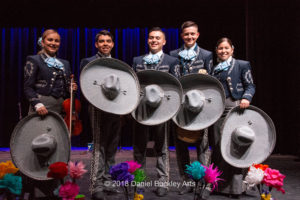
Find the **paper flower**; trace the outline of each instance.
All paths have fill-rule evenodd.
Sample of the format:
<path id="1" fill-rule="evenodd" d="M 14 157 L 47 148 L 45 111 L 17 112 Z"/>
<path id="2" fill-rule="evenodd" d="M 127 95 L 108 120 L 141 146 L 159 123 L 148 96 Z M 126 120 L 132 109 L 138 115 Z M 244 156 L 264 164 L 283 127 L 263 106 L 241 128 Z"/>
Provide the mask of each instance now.
<path id="1" fill-rule="evenodd" d="M 135 172 L 137 168 L 138 169 L 142 166 L 140 164 L 132 160 L 130 161 L 126 161 L 127 164 L 128 162 L 129 167 L 128 171 L 131 173 Z"/>
<path id="2" fill-rule="evenodd" d="M 261 195 L 261 200 L 271 200 L 271 194 L 268 192 L 263 192 Z"/>
<path id="3" fill-rule="evenodd" d="M 121 183 L 121 185 L 124 185 L 127 181 L 127 183 L 132 181 L 134 178 L 134 176 L 130 173 L 128 171 L 129 167 L 128 163 L 124 163 L 126 162 L 115 165 L 116 166 L 111 167 L 110 172 L 111 175 L 113 180 L 120 181 Z"/>
<path id="4" fill-rule="evenodd" d="M 2 162 L 0 164 L 0 179 L 2 179 L 3 178 L 5 174 L 15 174 L 19 169 L 15 167 L 13 163 L 11 162 L 13 161 L 8 160 L 10 161 Z"/>
<path id="5" fill-rule="evenodd" d="M 68 164 L 70 173 L 70 177 L 74 179 L 77 179 L 83 177 L 81 176 L 87 172 L 88 171 L 84 169 L 85 167 L 85 165 L 81 162 L 83 161 L 77 162 L 79 163 L 75 162 L 75 163 L 71 161 Z"/>
<path id="6" fill-rule="evenodd" d="M 134 200 L 143 200 L 144 198 L 143 194 L 141 194 L 135 193 L 134 196 Z"/>
<path id="7" fill-rule="evenodd" d="M 8 189 L 11 193 L 18 195 L 20 195 L 22 190 L 22 178 L 20 176 L 16 176 L 12 174 L 6 174 L 0 182 L 0 188 L 4 188 Z"/>
<path id="8" fill-rule="evenodd" d="M 63 200 L 74 200 L 75 198 L 79 192 L 79 186 L 75 183 L 73 183 L 69 181 L 68 181 L 60 187 L 59 192 L 59 196 L 62 197 Z"/>
<path id="9" fill-rule="evenodd" d="M 213 168 L 213 164 L 212 163 L 209 167 L 203 166 L 206 170 L 205 169 L 205 174 L 204 179 L 206 183 L 211 183 L 213 186 L 212 191 L 214 191 L 215 187 L 216 189 L 218 185 L 218 181 L 223 180 L 224 179 L 218 178 L 222 173 L 221 171 L 218 171 L 218 167 Z"/>
<path id="10" fill-rule="evenodd" d="M 63 179 L 68 173 L 68 171 L 67 164 L 63 162 L 56 162 L 54 163 L 49 166 L 49 171 L 47 175 L 47 177 L 52 178 L 59 179 Z"/>
<path id="11" fill-rule="evenodd" d="M 138 169 L 133 173 L 134 177 L 134 181 L 137 183 L 143 182 L 146 178 L 145 171 L 141 169 Z"/>
<path id="12" fill-rule="evenodd" d="M 244 186 L 243 184 L 244 189 L 248 189 L 253 187 L 261 183 L 264 177 L 264 172 L 261 168 L 257 168 L 253 165 L 254 166 L 250 166 L 249 170 L 246 176 L 244 181 L 243 182 Z"/>
<path id="13" fill-rule="evenodd" d="M 192 164 L 188 165 L 186 165 L 186 169 L 185 172 L 191 176 L 191 177 L 194 181 L 198 181 L 204 177 L 205 175 L 205 170 L 206 170 L 201 164 L 199 161 L 194 161 Z"/>
<path id="14" fill-rule="evenodd" d="M 281 187 L 283 187 L 283 181 L 285 177 L 283 174 L 282 174 L 277 170 L 269 168 L 268 168 L 263 172 L 265 173 L 264 178 L 262 182 L 264 184 L 270 187 L 274 187 L 275 188 L 283 193 L 285 193 L 285 190 Z"/>
<path id="15" fill-rule="evenodd" d="M 258 168 L 262 170 L 263 171 L 265 171 L 265 169 L 269 168 L 269 165 L 257 164 L 253 164 L 252 166 L 256 168 Z"/>

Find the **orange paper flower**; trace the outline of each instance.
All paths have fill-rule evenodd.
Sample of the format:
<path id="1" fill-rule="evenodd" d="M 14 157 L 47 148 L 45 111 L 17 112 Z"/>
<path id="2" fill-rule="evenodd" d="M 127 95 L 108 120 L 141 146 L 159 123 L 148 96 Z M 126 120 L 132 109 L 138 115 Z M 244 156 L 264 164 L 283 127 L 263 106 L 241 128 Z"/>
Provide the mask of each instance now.
<path id="1" fill-rule="evenodd" d="M 268 168 L 270 167 L 268 165 L 258 164 L 254 164 L 252 165 L 256 168 L 262 169 L 264 171 Z"/>
<path id="2" fill-rule="evenodd" d="M 5 162 L 1 162 L 0 165 L 0 179 L 3 179 L 4 175 L 9 173 L 11 174 L 15 174 L 19 169 L 15 167 L 11 160 Z"/>

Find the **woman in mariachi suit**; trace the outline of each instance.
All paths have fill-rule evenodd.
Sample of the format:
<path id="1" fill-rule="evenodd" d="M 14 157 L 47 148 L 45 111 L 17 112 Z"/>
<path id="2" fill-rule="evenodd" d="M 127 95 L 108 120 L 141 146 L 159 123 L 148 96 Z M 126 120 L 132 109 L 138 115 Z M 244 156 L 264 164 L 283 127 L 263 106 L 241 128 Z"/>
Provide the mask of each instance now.
<path id="1" fill-rule="evenodd" d="M 216 164 L 223 172 L 222 177 L 225 180 L 220 182 L 218 189 L 219 192 L 230 195 L 231 197 L 238 198 L 240 194 L 242 194 L 243 169 L 233 167 L 227 163 L 225 161 L 222 157 L 220 150 L 220 139 L 221 137 L 220 128 L 227 114 L 233 107 L 240 106 L 243 110 L 249 106 L 253 96 L 255 92 L 255 87 L 252 76 L 250 63 L 248 61 L 240 60 L 233 58 L 234 47 L 230 39 L 226 38 L 222 38 L 217 41 L 216 49 L 217 59 L 219 63 L 214 67 L 212 71 L 212 75 L 218 79 L 222 84 L 224 88 L 226 97 L 225 104 L 225 110 L 221 118 L 217 121 L 213 127 L 213 132 L 210 136 L 210 144 L 213 144 L 212 162 Z"/>
<path id="2" fill-rule="evenodd" d="M 41 51 L 36 55 L 27 56 L 26 63 L 24 70 L 24 93 L 30 104 L 29 110 L 28 114 L 36 113 L 40 115 L 46 115 L 50 110 L 62 114 L 62 104 L 65 98 L 69 97 L 70 85 L 70 77 L 71 71 L 69 62 L 65 60 L 57 58 L 56 56 L 60 46 L 61 41 L 59 33 L 51 28 L 44 31 L 42 36 L 39 41 L 39 45 L 41 46 Z M 24 186 L 23 191 L 30 191 L 30 195 L 29 199 L 36 199 L 37 196 L 42 198 L 53 199 L 59 199 L 53 196 L 53 192 L 59 183 L 55 180 L 48 181 L 43 184 L 39 181 L 22 175 Z M 71 86 L 73 90 L 77 90 L 77 86 L 75 83 Z M 35 191 L 41 191 L 36 193 Z"/>
<path id="3" fill-rule="evenodd" d="M 58 113 L 62 113 L 62 104 L 64 99 L 69 96 L 70 80 L 70 74 L 71 74 L 69 62 L 65 60 L 57 58 L 56 56 L 60 46 L 60 36 L 57 31 L 52 29 L 48 29 L 42 34 L 41 40 L 39 44 L 42 48 L 40 52 L 36 55 L 28 56 L 26 60 L 26 64 L 24 68 L 24 93 L 30 104 L 29 113 L 30 114 L 37 112 L 40 115 L 46 115 L 48 112 L 48 110 L 54 111 Z M 77 90 L 77 85 L 74 83 L 72 86 L 73 90 Z"/>

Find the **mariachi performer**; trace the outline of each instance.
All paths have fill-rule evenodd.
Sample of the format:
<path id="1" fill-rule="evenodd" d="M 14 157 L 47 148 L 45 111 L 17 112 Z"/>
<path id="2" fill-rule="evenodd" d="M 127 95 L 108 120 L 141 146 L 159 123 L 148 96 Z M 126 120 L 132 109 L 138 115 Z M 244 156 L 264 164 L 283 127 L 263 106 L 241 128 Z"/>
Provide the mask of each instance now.
<path id="1" fill-rule="evenodd" d="M 134 126 L 133 146 L 134 152 L 134 159 L 139 163 L 145 168 L 146 160 L 146 148 L 148 140 L 148 135 L 151 134 L 154 136 L 155 144 L 155 148 L 157 156 L 157 167 L 158 177 L 160 182 L 167 182 L 169 179 L 169 170 L 168 147 L 168 138 L 167 123 L 162 123 L 158 125 L 147 126 L 140 123 L 136 122 Z M 149 54 L 133 58 L 133 69 L 137 72 L 148 70 L 155 70 L 160 71 L 171 74 L 176 77 L 179 77 L 179 64 L 177 59 L 168 55 L 162 52 L 163 47 L 166 43 L 165 35 L 163 31 L 158 27 L 153 27 L 149 32 L 148 39 L 148 43 L 150 51 Z M 168 191 L 167 187 L 161 186 L 163 187 L 157 187 L 156 194 L 159 196 L 165 196 Z"/>
<path id="2" fill-rule="evenodd" d="M 203 137 L 203 133 L 198 130 L 204 130 L 215 123 L 221 116 L 224 110 L 225 106 L 225 93 L 222 84 L 215 78 L 209 75 L 203 74 L 190 74 L 188 75 L 182 76 L 179 80 L 182 86 L 184 93 L 183 102 L 179 111 L 173 118 L 173 122 L 176 124 L 177 130 L 177 142 L 183 143 L 187 145 L 192 144 L 200 145 Z M 192 190 L 191 183 L 190 185 L 189 181 L 187 177 L 182 184 L 182 189 L 188 188 Z M 207 197 L 210 193 L 210 189 L 206 187 L 205 192 L 201 193 L 203 199 Z M 180 163 L 184 161 L 189 162 L 189 157 L 188 151 L 186 157 L 181 157 Z M 198 157 L 200 156 L 199 149 L 201 148 L 197 148 L 198 160 L 202 160 Z M 188 192 L 187 190 L 181 190 L 182 194 L 184 194 L 183 191 Z M 180 164 L 178 168 L 184 172 L 184 169 L 180 169 Z M 196 188 L 197 193 L 199 188 Z"/>
<path id="3" fill-rule="evenodd" d="M 51 29 L 47 29 L 43 34 L 39 42 L 39 44 L 42 48 L 38 55 L 28 56 L 26 60 L 26 64 L 24 68 L 24 93 L 30 104 L 29 113 L 30 114 L 37 112 L 40 115 L 46 115 L 49 110 L 62 114 L 62 104 L 65 98 L 69 97 L 70 81 L 70 74 L 71 74 L 69 62 L 65 60 L 57 58 L 56 56 L 60 46 L 61 40 L 60 36 L 57 31 Z M 72 87 L 75 91 L 77 88 L 76 83 L 73 83 Z"/>
<path id="4" fill-rule="evenodd" d="M 88 107 L 89 121 L 90 121 L 93 139 L 93 154 L 91 168 L 91 183 L 92 199 L 105 199 L 106 193 L 120 193 L 119 189 L 116 187 L 112 187 L 112 184 L 105 184 L 106 181 L 111 182 L 111 177 L 109 173 L 109 167 L 115 164 L 115 156 L 117 149 L 120 137 L 121 127 L 121 120 L 120 115 L 111 114 L 100 110 L 91 104 L 89 103 Z M 81 70 L 89 63 L 97 59 L 104 58 L 111 58 L 111 51 L 114 46 L 113 35 L 109 31 L 105 30 L 101 30 L 95 37 L 95 46 L 98 50 L 97 54 L 91 57 L 82 59 L 80 66 Z"/>
<path id="5" fill-rule="evenodd" d="M 237 198 L 243 192 L 242 187 L 243 174 L 243 170 L 240 168 L 233 167 L 225 162 L 222 158 L 219 145 L 220 145 L 221 132 L 220 128 L 225 118 L 227 113 L 234 107 L 238 106 L 242 109 L 248 108 L 255 92 L 255 87 L 252 76 L 250 63 L 248 61 L 238 60 L 233 57 L 234 48 L 230 39 L 226 38 L 222 38 L 217 41 L 216 51 L 217 57 L 219 64 L 214 67 L 212 71 L 212 75 L 218 79 L 222 84 L 224 88 L 226 97 L 225 104 L 225 110 L 222 116 L 219 121 L 214 124 L 213 129 L 213 134 L 210 134 L 210 142 L 213 147 L 212 162 L 216 164 L 223 172 L 222 177 L 225 181 L 220 183 L 218 189 L 221 193 L 225 193 Z"/>
<path id="6" fill-rule="evenodd" d="M 28 115 L 31 115 L 18 123 L 23 124 L 32 124 L 32 130 L 28 131 L 31 134 L 24 132 L 18 132 L 21 125 L 17 125 L 14 132 L 17 136 L 11 139 L 12 159 L 30 160 L 25 154 L 19 153 L 20 149 L 16 150 L 14 139 L 18 137 L 22 138 L 26 138 L 26 144 L 34 148 L 33 144 L 37 144 L 36 148 L 31 150 L 35 153 L 30 155 L 35 161 L 25 164 L 16 160 L 15 162 L 23 175 L 23 182 L 25 187 L 24 191 L 31 193 L 30 198 L 34 199 L 38 197 L 44 197 L 53 196 L 53 191 L 58 183 L 49 179 L 45 174 L 48 170 L 47 165 L 57 161 L 68 162 L 70 151 L 70 143 L 69 138 L 55 138 L 57 142 L 53 142 L 53 138 L 48 135 L 57 134 L 55 129 L 50 125 L 46 126 L 49 121 L 53 120 L 62 128 L 61 132 L 65 133 L 64 124 L 59 117 L 54 113 L 62 114 L 62 104 L 65 98 L 69 97 L 70 91 L 70 65 L 68 61 L 56 57 L 60 46 L 61 40 L 60 36 L 56 30 L 50 29 L 46 29 L 43 33 L 38 42 L 41 48 L 37 55 L 28 56 L 26 60 L 26 64 L 24 68 L 24 93 L 30 104 Z M 44 155 L 40 152 L 44 147 L 50 151 Z M 72 83 L 72 89 L 77 91 L 77 83 Z M 63 154 L 59 146 L 63 146 L 67 150 Z M 61 155 L 55 157 L 57 149 L 58 146 Z M 41 181 L 49 185 L 47 187 L 41 186 Z M 44 144 L 38 144 L 42 140 L 48 141 Z M 47 162 L 44 166 L 38 165 L 42 162 Z M 46 116 L 46 118 L 41 119 L 38 115 Z M 55 146 L 54 143 L 59 143 L 62 145 Z M 45 131 L 49 134 L 40 135 Z M 40 173 L 38 177 L 33 173 Z M 62 137 L 66 136 L 62 133 Z"/>
<path id="7" fill-rule="evenodd" d="M 197 39 L 199 38 L 200 34 L 198 30 L 198 26 L 195 22 L 191 21 L 187 21 L 182 24 L 181 29 L 181 37 L 184 42 L 184 44 L 181 48 L 171 51 L 170 55 L 175 57 L 180 60 L 180 71 L 181 77 L 188 74 L 203 73 L 210 73 L 212 65 L 212 52 L 206 50 L 201 48 L 197 44 Z M 189 154 L 188 147 L 191 143 L 180 140 L 177 136 L 178 132 L 185 132 L 180 128 L 171 124 L 171 129 L 175 136 L 174 138 L 176 147 L 176 151 L 177 163 L 179 168 L 179 172 L 182 180 L 185 181 L 190 180 L 184 172 L 186 164 L 190 164 L 190 158 Z M 196 145 L 197 151 L 197 158 L 202 164 L 207 165 L 210 159 L 205 157 L 206 153 L 209 147 L 208 142 L 208 133 L 207 129 L 203 130 L 195 131 L 194 135 L 197 135 L 197 141 L 189 141 L 195 145 Z M 192 188 L 186 185 L 182 184 L 182 186 L 180 189 L 179 194 L 184 194 L 188 192 L 192 192 Z M 192 134 L 194 133 L 186 133 L 187 134 Z"/>
<path id="8" fill-rule="evenodd" d="M 93 133 L 94 147 L 91 168 L 91 191 L 93 200 L 106 199 L 106 194 L 109 192 L 118 193 L 119 191 L 117 185 L 113 184 L 109 171 L 110 167 L 114 165 L 120 131 L 120 115 L 125 115 L 131 113 L 136 107 L 139 101 L 140 87 L 135 72 L 125 63 L 119 60 L 112 58 L 98 58 L 88 63 L 81 71 L 80 80 L 81 89 L 84 96 L 89 102 L 92 109 L 91 116 L 93 128 Z M 99 39 L 104 38 L 100 36 Z"/>

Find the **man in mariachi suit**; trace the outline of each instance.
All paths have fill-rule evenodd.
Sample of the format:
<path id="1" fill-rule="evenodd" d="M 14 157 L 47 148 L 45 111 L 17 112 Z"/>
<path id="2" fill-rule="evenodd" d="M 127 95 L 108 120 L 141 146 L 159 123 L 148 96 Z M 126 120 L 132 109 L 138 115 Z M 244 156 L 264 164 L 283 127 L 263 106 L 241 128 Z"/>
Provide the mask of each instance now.
<path id="1" fill-rule="evenodd" d="M 106 195 L 105 192 L 114 193 L 119 193 L 118 188 L 112 186 L 111 177 L 109 171 L 110 166 L 114 165 L 115 161 L 115 156 L 120 136 L 121 128 L 121 121 L 120 116 L 108 113 L 101 111 L 95 107 L 90 104 L 88 107 L 89 115 L 91 123 L 91 127 L 93 136 L 93 142 L 94 144 L 92 161 L 91 166 L 91 185 L 92 199 L 96 200 L 101 199 L 106 199 Z M 114 46 L 113 36 L 110 32 L 106 30 L 102 30 L 96 35 L 95 42 L 95 46 L 98 50 L 97 54 L 91 57 L 82 59 L 80 67 L 82 68 L 90 62 L 96 59 L 101 58 L 111 58 L 111 51 Z"/>
<path id="2" fill-rule="evenodd" d="M 210 73 L 212 65 L 212 59 L 213 57 L 212 52 L 206 50 L 199 47 L 196 42 L 200 34 L 198 31 L 198 26 L 195 22 L 187 21 L 182 24 L 181 29 L 181 37 L 184 42 L 184 44 L 181 48 L 171 51 L 170 55 L 179 59 L 180 61 L 180 75 L 183 76 L 188 74 L 197 73 L 203 73 L 205 74 Z M 172 124 L 172 131 L 175 135 L 174 139 L 175 139 L 177 162 L 178 166 L 180 175 L 183 180 L 186 181 L 189 179 L 184 171 L 187 164 L 190 164 L 190 158 L 188 148 L 189 144 L 177 138 L 177 131 L 181 129 Z M 208 149 L 208 140 L 207 129 L 194 134 L 202 134 L 201 140 L 200 138 L 196 144 L 197 150 L 197 155 L 198 159 L 202 164 L 206 165 L 208 160 L 205 156 L 205 153 Z M 193 190 L 191 188 L 184 185 L 180 189 L 179 194 L 184 194 Z"/>
<path id="3" fill-rule="evenodd" d="M 169 181 L 169 166 L 168 143 L 168 138 L 167 123 L 162 124 L 153 126 L 146 126 L 135 122 L 134 140 L 133 141 L 134 157 L 135 161 L 141 164 L 143 168 L 145 168 L 146 162 L 146 150 L 148 139 L 149 134 L 152 134 L 154 136 L 155 144 L 155 149 L 157 157 L 157 163 L 156 167 L 158 174 L 159 182 L 164 183 Z M 179 61 L 175 58 L 163 53 L 163 47 L 166 43 L 165 35 L 163 31 L 158 27 L 153 27 L 149 32 L 148 39 L 148 43 L 150 51 L 149 54 L 133 58 L 133 69 L 137 72 L 145 70 L 157 70 L 172 74 L 177 77 L 179 76 Z M 159 196 L 165 196 L 168 191 L 168 187 L 157 187 L 156 194 Z"/>

